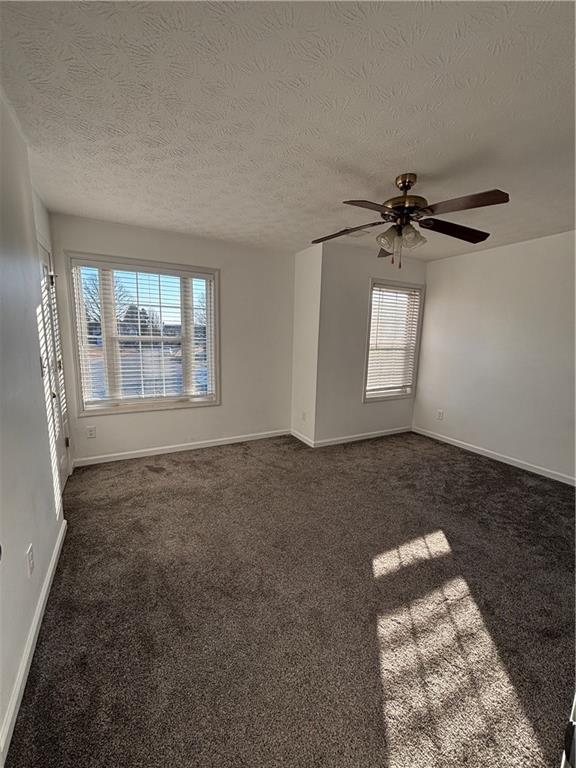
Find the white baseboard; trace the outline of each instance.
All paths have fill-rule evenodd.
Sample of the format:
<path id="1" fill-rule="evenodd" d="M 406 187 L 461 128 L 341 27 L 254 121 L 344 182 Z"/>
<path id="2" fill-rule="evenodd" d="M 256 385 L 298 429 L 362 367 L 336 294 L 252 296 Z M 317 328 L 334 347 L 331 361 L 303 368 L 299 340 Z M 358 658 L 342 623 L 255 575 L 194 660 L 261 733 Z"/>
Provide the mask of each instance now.
<path id="1" fill-rule="evenodd" d="M 0 766 L 4 764 L 26 683 L 46 605 L 51 586 L 58 562 L 66 531 L 67 523 L 63 519 L 41 591 L 28 635 L 23 649 L 20 663 L 3 722 L 0 731 Z"/>
<path id="2" fill-rule="evenodd" d="M 265 432 L 248 434 L 201 441 L 135 450 L 74 459 L 73 466 L 77 467 L 129 459 L 186 451 L 209 447 L 238 443 L 286 435 L 290 434 L 289 430 L 284 429 Z"/>
<path id="3" fill-rule="evenodd" d="M 534 473 L 574 486 L 576 482 L 574 477 L 512 457 L 472 444 L 431 431 L 412 426 L 412 431 L 439 441 L 447 443 L 487 457 L 519 468 Z"/>
<path id="4" fill-rule="evenodd" d="M 314 441 L 310 438 L 304 435 L 296 430 L 292 429 L 291 432 L 292 436 L 293 436 L 310 447 L 312 448 L 315 447 Z"/>
<path id="5" fill-rule="evenodd" d="M 402 427 L 366 433 L 356 434 L 312 441 L 311 439 L 292 429 L 292 435 L 309 446 L 314 448 L 365 440 L 393 434 L 408 432 L 412 430 L 412 426 L 406 426 Z"/>

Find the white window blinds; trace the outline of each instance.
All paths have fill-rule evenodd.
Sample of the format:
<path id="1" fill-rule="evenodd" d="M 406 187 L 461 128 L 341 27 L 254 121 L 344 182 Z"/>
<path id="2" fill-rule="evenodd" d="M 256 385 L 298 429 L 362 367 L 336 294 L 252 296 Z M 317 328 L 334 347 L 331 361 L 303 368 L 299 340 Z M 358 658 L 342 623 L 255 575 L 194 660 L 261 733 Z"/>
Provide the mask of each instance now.
<path id="1" fill-rule="evenodd" d="M 150 268 L 147 264 L 118 263 L 90 258 L 86 261 L 74 259 L 72 263 L 79 375 L 83 407 L 88 410 L 146 402 L 150 405 L 174 402 L 188 403 L 217 401 L 215 310 L 215 274 L 176 269 Z"/>
<path id="2" fill-rule="evenodd" d="M 414 393 L 423 292 L 422 288 L 379 283 L 373 283 L 371 291 L 370 324 L 365 395 L 367 399 L 398 395 L 409 395 Z"/>

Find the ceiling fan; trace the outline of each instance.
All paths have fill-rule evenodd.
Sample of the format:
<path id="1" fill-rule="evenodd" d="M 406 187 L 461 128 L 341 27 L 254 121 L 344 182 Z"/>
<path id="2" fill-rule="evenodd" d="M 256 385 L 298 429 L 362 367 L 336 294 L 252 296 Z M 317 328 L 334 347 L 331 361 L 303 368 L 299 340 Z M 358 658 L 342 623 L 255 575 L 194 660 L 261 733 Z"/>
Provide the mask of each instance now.
<path id="1" fill-rule="evenodd" d="M 428 242 L 413 225 L 414 221 L 419 227 L 472 243 L 482 242 L 489 237 L 489 233 L 429 216 L 505 203 L 509 201 L 508 193 L 496 189 L 431 204 L 423 197 L 409 194 L 417 179 L 417 175 L 413 173 L 403 173 L 396 178 L 395 183 L 403 194 L 391 198 L 382 203 L 373 202 L 366 200 L 348 200 L 343 203 L 375 211 L 380 214 L 382 220 L 355 227 L 346 228 L 330 235 L 313 240 L 313 244 L 319 243 L 371 227 L 389 223 L 393 225 L 375 238 L 380 247 L 378 257 L 392 256 L 391 263 L 401 265 L 402 248 L 413 249 Z"/>

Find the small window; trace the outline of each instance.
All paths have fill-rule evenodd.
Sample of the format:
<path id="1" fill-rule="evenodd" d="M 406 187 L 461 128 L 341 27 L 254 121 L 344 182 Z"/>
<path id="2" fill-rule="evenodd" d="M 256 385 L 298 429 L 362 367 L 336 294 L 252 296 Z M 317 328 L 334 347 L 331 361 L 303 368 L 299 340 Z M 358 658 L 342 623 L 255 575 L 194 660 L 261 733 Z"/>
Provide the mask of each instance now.
<path id="1" fill-rule="evenodd" d="M 378 282 L 373 282 L 371 288 L 370 319 L 365 386 L 365 400 L 413 395 L 415 387 L 423 297 L 423 291 L 421 287 Z"/>
<path id="2" fill-rule="evenodd" d="M 72 262 L 77 352 L 82 406 L 84 412 L 121 410 L 217 403 L 216 272 L 179 267 L 152 265 L 124 260 L 113 261 L 103 257 L 74 258 Z"/>

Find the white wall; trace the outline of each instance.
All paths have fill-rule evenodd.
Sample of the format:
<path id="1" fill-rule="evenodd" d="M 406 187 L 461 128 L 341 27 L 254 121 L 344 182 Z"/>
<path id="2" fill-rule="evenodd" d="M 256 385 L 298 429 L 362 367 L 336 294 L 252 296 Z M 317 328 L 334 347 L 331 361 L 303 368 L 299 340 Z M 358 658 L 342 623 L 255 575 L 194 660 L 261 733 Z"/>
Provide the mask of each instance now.
<path id="1" fill-rule="evenodd" d="M 33 190 L 33 208 L 37 239 L 44 247 L 47 251 L 51 252 L 51 239 L 49 213 L 37 193 Z"/>
<path id="2" fill-rule="evenodd" d="M 57 516 L 51 471 L 46 410 L 40 366 L 40 354 L 36 310 L 40 302 L 40 263 L 37 250 L 32 191 L 29 175 L 27 151 L 16 122 L 4 101 L 0 97 L 0 292 L 0 535 L 2 546 L 2 558 L 0 564 L 0 751 L 5 755 L 28 670 L 28 666 L 64 530 L 63 520 Z M 34 548 L 35 568 L 30 579 L 27 574 L 25 552 L 31 542 Z"/>
<path id="3" fill-rule="evenodd" d="M 292 404 L 291 427 L 292 431 L 307 442 L 313 444 L 315 437 L 316 395 L 322 265 L 322 245 L 317 244 L 297 254 L 294 258 L 294 297 L 292 355 Z"/>
<path id="4" fill-rule="evenodd" d="M 430 263 L 427 269 L 427 292 L 419 378 L 414 419 L 414 428 L 467 444 L 560 479 L 574 477 L 574 232 L 548 237 Z M 436 409 L 445 409 L 444 421 L 436 420 Z"/>
<path id="5" fill-rule="evenodd" d="M 54 214 L 51 218 L 56 271 L 60 276 L 57 283 L 73 452 L 76 464 L 148 450 L 151 454 L 158 449 L 286 431 L 290 429 L 291 352 L 293 283 L 293 259 L 289 254 L 262 250 L 170 232 Z M 76 382 L 74 375 L 66 251 L 76 251 L 221 269 L 220 292 L 221 375 L 222 405 L 209 407 L 78 417 Z M 85 428 L 88 424 L 96 427 L 96 439 L 87 439 Z"/>
<path id="6" fill-rule="evenodd" d="M 339 243 L 324 243 L 322 266 L 322 278 L 315 443 L 321 444 L 339 440 L 395 430 L 410 429 L 412 421 L 413 398 L 383 400 L 363 403 L 364 371 L 368 326 L 370 278 L 379 278 L 421 285 L 425 283 L 425 264 L 415 259 L 403 258 L 402 269 L 390 264 L 390 260 L 377 258 L 378 247 L 369 248 Z"/>

